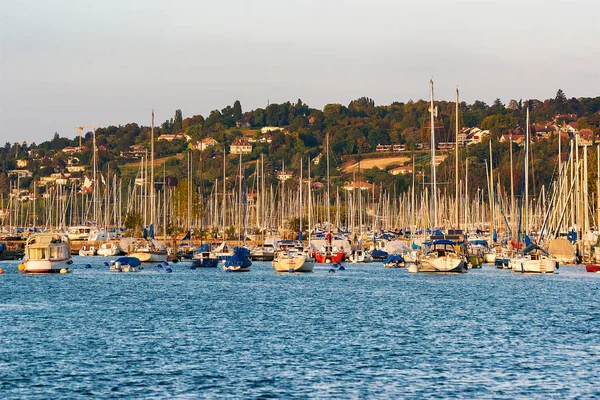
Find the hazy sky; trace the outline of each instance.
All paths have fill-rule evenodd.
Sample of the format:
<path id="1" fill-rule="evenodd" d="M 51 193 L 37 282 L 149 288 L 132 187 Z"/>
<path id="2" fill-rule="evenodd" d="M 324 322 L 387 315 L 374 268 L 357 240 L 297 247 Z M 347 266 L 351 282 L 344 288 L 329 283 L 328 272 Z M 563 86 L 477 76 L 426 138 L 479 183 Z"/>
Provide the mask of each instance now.
<path id="1" fill-rule="evenodd" d="M 57 132 L 62 136 L 76 137 L 75 126 L 97 123 L 103 126 L 129 123 L 150 124 L 151 109 L 155 108 L 157 125 L 174 115 L 175 109 L 182 109 L 184 117 L 219 109 L 240 99 L 244 111 L 274 102 L 295 101 L 299 98 L 312 107 L 321 108 L 328 103 L 347 103 L 361 96 L 372 97 L 377 105 L 428 97 L 428 79 L 434 77 L 436 98 L 453 100 L 455 86 L 460 86 L 462 99 L 471 102 L 477 98 L 491 104 L 497 96 L 506 103 L 512 98 L 550 98 L 561 87 L 568 97 L 600 96 L 600 0 L 513 0 L 494 1 L 310 0 L 161 0 L 44 0 L 36 1 L 2 0 L 0 7 L 0 142 L 20 140 L 42 142 Z"/>

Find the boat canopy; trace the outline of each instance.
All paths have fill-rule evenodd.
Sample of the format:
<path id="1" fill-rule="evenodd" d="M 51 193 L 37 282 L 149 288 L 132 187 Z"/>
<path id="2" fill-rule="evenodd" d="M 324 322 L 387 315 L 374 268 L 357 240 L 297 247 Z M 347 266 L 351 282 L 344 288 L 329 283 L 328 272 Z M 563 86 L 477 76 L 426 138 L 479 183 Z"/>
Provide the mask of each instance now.
<path id="1" fill-rule="evenodd" d="M 128 265 L 132 267 L 137 267 L 141 265 L 141 261 L 136 257 L 121 257 L 114 261 L 116 262 L 114 263 L 118 262 L 122 265 Z"/>
<path id="2" fill-rule="evenodd" d="M 400 256 L 396 254 L 391 254 L 383 261 L 385 264 L 395 262 L 404 262 L 405 260 Z"/>

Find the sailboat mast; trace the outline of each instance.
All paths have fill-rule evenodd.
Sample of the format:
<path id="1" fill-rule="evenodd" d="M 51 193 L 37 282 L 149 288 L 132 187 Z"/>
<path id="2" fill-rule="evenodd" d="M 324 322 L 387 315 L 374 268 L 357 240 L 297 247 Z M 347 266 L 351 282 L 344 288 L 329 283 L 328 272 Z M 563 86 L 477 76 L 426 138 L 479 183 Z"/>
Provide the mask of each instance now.
<path id="1" fill-rule="evenodd" d="M 150 186 L 150 191 L 151 207 L 150 220 L 150 224 L 154 224 L 155 210 L 154 176 L 154 110 L 152 110 L 152 114 L 151 137 L 151 163 Z"/>
<path id="2" fill-rule="evenodd" d="M 460 228 L 459 213 L 459 175 L 459 143 L 458 139 L 459 135 L 459 91 L 457 87 L 456 92 L 456 99 L 455 122 L 455 221 L 457 228 Z"/>
<path id="3" fill-rule="evenodd" d="M 303 161 L 301 157 L 300 162 L 300 175 L 299 196 L 299 240 L 301 244 L 302 242 L 302 229 L 303 225 L 302 218 L 303 205 L 302 188 L 302 177 Z"/>
<path id="4" fill-rule="evenodd" d="M 524 147 L 525 154 L 524 171 L 525 169 L 524 186 L 524 200 L 523 204 L 524 210 L 524 231 L 525 235 L 527 234 L 528 222 L 528 194 L 529 196 L 528 187 L 528 175 L 529 153 L 529 106 L 527 106 L 526 113 L 526 126 L 525 149 Z"/>
<path id="5" fill-rule="evenodd" d="M 327 214 L 328 232 L 331 232 L 330 211 L 330 175 L 329 166 L 330 168 L 329 161 L 329 131 L 326 136 L 326 160 L 327 166 L 326 164 L 327 170 L 327 206 L 326 211 L 327 209 Z"/>
<path id="6" fill-rule="evenodd" d="M 437 197 L 436 178 L 435 155 L 435 137 L 434 118 L 435 116 L 434 99 L 433 80 L 430 80 L 430 95 L 431 131 L 431 169 L 432 191 L 433 218 L 434 224 L 433 228 L 437 228 L 438 224 L 437 217 Z"/>

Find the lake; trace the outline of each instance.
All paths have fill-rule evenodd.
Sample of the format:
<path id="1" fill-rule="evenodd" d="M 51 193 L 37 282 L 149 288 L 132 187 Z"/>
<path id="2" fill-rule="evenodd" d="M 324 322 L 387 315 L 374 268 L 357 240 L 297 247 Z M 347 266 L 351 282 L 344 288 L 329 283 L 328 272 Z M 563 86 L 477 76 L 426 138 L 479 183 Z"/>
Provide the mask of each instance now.
<path id="1" fill-rule="evenodd" d="M 381 264 L 344 264 L 348 269 L 331 274 L 325 265 L 308 274 L 276 274 L 268 263 L 255 262 L 250 273 L 225 273 L 219 269 L 189 269 L 189 263 L 172 264 L 173 274 L 148 264 L 141 273 L 110 273 L 102 258 L 76 257 L 70 274 L 21 275 L 15 263 L 0 263 L 5 272 L 0 278 L 0 391 L 2 399 L 70 399 L 93 395 L 104 398 L 374 398 L 590 398 L 600 396 L 600 274 L 586 273 L 583 267 L 562 267 L 555 275 L 522 275 L 488 266 L 459 275 L 408 274 L 404 269 L 384 269 Z"/>

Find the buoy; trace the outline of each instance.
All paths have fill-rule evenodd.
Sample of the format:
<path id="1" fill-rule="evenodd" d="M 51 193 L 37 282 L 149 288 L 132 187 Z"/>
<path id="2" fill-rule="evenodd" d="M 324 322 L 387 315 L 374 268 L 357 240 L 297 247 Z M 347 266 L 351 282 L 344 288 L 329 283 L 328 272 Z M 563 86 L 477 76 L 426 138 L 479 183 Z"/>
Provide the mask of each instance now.
<path id="1" fill-rule="evenodd" d="M 87 264 L 86 263 L 85 268 L 90 269 L 88 268 L 92 268 L 91 264 Z"/>
<path id="2" fill-rule="evenodd" d="M 195 270 L 197 268 L 193 265 L 192 265 L 188 268 L 191 270 Z"/>
<path id="3" fill-rule="evenodd" d="M 69 271 L 65 268 L 63 268 L 60 270 L 60 274 L 67 274 L 68 272 Z"/>
<path id="4" fill-rule="evenodd" d="M 330 270 L 329 268 L 329 273 L 335 273 L 335 269 L 331 268 Z"/>
<path id="5" fill-rule="evenodd" d="M 339 265 L 338 270 L 343 271 L 345 270 L 345 267 L 343 265 Z"/>
<path id="6" fill-rule="evenodd" d="M 290 273 L 295 273 L 295 270 L 292 268 L 291 268 L 287 271 Z"/>
<path id="7" fill-rule="evenodd" d="M 103 264 L 105 265 L 103 266 L 109 266 L 109 263 L 105 261 Z"/>
<path id="8" fill-rule="evenodd" d="M 170 273 L 172 272 L 172 269 L 171 268 L 167 268 L 166 267 L 165 272 Z"/>
<path id="9" fill-rule="evenodd" d="M 327 264 L 331 263 L 331 260 L 330 259 L 326 259 L 325 262 Z"/>
<path id="10" fill-rule="evenodd" d="M 162 264 L 158 264 L 157 267 L 157 268 L 162 269 L 163 267 L 163 265 Z"/>
<path id="11" fill-rule="evenodd" d="M 0 269 L 0 274 L 3 274 L 4 272 L 4 271 L 1 267 Z"/>
<path id="12" fill-rule="evenodd" d="M 165 261 L 163 264 L 164 266 L 168 266 L 169 264 L 169 263 Z"/>
<path id="13" fill-rule="evenodd" d="M 24 271 L 25 269 L 25 265 L 22 263 L 18 265 L 18 270 L 20 271 Z"/>
<path id="14" fill-rule="evenodd" d="M 172 260 L 173 263 L 177 263 L 180 261 L 176 258 Z"/>

